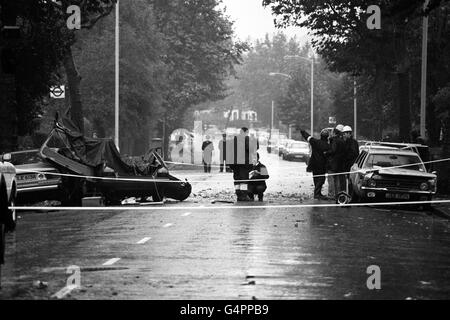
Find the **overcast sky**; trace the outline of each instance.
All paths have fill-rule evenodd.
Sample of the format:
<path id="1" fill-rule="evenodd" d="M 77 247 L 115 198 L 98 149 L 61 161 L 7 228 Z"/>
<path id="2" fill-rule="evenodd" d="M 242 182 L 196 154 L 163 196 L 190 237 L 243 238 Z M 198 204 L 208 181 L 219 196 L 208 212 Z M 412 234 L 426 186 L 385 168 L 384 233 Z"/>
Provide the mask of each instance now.
<path id="1" fill-rule="evenodd" d="M 230 16 L 232 21 L 236 21 L 234 25 L 236 34 L 241 40 L 245 40 L 249 37 L 254 41 L 257 39 L 263 39 L 266 33 L 272 34 L 281 30 L 276 28 L 273 23 L 274 16 L 272 16 L 270 8 L 264 8 L 262 5 L 262 0 L 223 0 L 223 4 L 227 9 L 226 14 Z M 287 29 L 281 29 L 290 37 L 296 36 L 301 42 L 306 41 L 307 30 L 296 27 L 291 27 Z"/>

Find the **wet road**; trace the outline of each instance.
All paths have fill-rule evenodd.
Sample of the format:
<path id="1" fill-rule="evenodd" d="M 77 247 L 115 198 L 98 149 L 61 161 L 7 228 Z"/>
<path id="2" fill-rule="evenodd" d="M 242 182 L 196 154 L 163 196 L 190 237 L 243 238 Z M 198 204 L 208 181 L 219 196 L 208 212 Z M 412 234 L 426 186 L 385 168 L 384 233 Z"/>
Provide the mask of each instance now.
<path id="1" fill-rule="evenodd" d="M 449 299 L 450 292 L 450 222 L 423 212 L 365 207 L 347 208 L 257 208 L 259 203 L 248 204 L 249 209 L 236 209 L 233 204 L 219 204 L 222 208 L 208 208 L 213 197 L 200 203 L 194 198 L 183 204 L 166 204 L 175 210 L 114 211 L 23 213 L 17 233 L 8 236 L 6 263 L 3 269 L 3 288 L 0 292 L 0 299 L 47 299 L 64 287 L 69 276 L 66 272 L 67 267 L 74 265 L 81 267 L 81 289 L 74 290 L 65 298 L 72 299 L 352 299 Z M 368 290 L 366 283 L 368 276 L 366 269 L 372 265 L 380 266 L 381 273 L 381 290 Z M 294 196 L 290 201 L 275 197 L 280 192 L 285 193 L 286 185 L 277 188 L 274 183 L 271 198 L 265 203 L 299 204 L 299 190 L 290 190 Z M 40 290 L 31 284 L 37 280 L 47 282 L 49 286 Z M 296 166 L 304 168 L 304 164 L 287 163 L 284 170 L 290 170 Z M 302 199 L 303 203 L 314 203 L 307 199 Z M 199 204 L 207 208 L 198 209 Z"/>

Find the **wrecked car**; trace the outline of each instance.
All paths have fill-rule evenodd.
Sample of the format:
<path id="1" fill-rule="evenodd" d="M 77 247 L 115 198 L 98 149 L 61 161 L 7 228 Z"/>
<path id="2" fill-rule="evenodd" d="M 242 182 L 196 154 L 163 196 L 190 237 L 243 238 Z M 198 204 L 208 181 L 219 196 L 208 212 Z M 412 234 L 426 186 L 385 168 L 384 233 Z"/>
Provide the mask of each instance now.
<path id="1" fill-rule="evenodd" d="M 165 162 L 155 150 L 151 150 L 140 164 L 127 163 L 121 156 L 112 139 L 88 138 L 79 133 L 74 125 L 68 120 L 60 121 L 56 120 L 54 126 L 39 152 L 41 157 L 56 167 L 62 174 L 62 187 L 65 195 L 63 205 L 80 205 L 83 197 L 103 196 L 107 205 L 114 205 L 121 204 L 122 200 L 133 197 L 144 200 L 151 197 L 154 202 L 162 202 L 166 197 L 181 201 L 189 197 L 192 187 L 187 181 L 183 181 L 171 175 Z"/>
<path id="2" fill-rule="evenodd" d="M 369 147 L 361 148 L 361 152 L 351 169 L 350 176 L 350 188 L 351 197 L 355 203 L 359 200 L 368 201 L 393 202 L 402 201 L 431 201 L 437 190 L 437 178 L 436 174 L 427 172 L 426 168 L 419 155 L 413 151 L 381 146 Z M 428 203 L 425 206 L 429 207 Z"/>

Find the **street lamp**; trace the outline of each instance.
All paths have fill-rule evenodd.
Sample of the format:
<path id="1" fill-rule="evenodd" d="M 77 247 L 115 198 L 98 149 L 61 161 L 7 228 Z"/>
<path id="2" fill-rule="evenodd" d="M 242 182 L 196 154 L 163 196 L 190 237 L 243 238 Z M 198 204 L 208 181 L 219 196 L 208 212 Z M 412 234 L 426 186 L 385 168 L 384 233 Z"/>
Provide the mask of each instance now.
<path id="1" fill-rule="evenodd" d="M 422 54 L 421 89 L 421 102 L 420 125 L 420 135 L 424 140 L 426 136 L 426 100 L 427 78 L 427 62 L 428 40 L 428 15 L 423 17 L 423 25 L 422 48 Z M 429 4 L 429 0 L 425 0 L 424 6 L 424 10 L 426 10 Z"/>
<path id="2" fill-rule="evenodd" d="M 117 148 L 120 149 L 119 142 L 119 52 L 120 54 L 119 45 L 119 0 L 117 0 L 116 6 L 115 29 L 115 143 Z"/>
<path id="3" fill-rule="evenodd" d="M 314 134 L 314 130 L 313 132 L 314 126 L 314 58 L 308 58 L 296 55 L 288 55 L 284 57 L 285 59 L 294 58 L 302 59 L 307 61 L 311 63 L 311 133 L 312 137 Z"/>

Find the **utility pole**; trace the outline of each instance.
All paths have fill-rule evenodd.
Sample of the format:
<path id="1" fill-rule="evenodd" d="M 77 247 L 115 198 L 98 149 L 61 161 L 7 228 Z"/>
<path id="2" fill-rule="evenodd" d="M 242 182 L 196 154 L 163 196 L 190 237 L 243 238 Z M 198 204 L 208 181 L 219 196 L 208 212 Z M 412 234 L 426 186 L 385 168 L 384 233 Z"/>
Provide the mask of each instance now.
<path id="1" fill-rule="evenodd" d="M 423 27 L 422 50 L 422 59 L 421 92 L 421 102 L 420 125 L 420 134 L 423 139 L 427 138 L 426 137 L 426 108 L 427 76 L 427 67 L 428 35 L 428 15 L 423 17 Z M 424 6 L 424 10 L 426 10 L 429 4 L 429 0 L 425 0 Z"/>
<path id="2" fill-rule="evenodd" d="M 314 56 L 311 60 L 311 136 L 314 136 L 314 95 Z"/>
<path id="3" fill-rule="evenodd" d="M 354 126 L 353 131 L 354 135 L 354 139 L 357 139 L 357 85 L 356 79 L 355 77 L 354 84 Z"/>
<path id="4" fill-rule="evenodd" d="M 117 148 L 120 149 L 119 140 L 119 96 L 120 98 L 119 91 L 119 62 L 120 48 L 119 43 L 120 45 L 120 41 L 119 34 L 120 36 L 119 27 L 119 6 L 120 0 L 117 0 L 116 6 L 115 19 L 115 143 Z"/>

